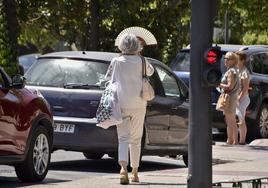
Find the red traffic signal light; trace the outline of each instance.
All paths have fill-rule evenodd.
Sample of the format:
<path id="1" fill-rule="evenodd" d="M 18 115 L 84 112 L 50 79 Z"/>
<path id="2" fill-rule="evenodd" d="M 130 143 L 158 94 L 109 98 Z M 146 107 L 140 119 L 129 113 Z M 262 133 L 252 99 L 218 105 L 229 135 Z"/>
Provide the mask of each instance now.
<path id="1" fill-rule="evenodd" d="M 219 47 L 215 46 L 217 47 L 212 47 L 208 50 L 206 51 L 205 56 L 205 60 L 208 64 L 213 65 L 219 61 L 221 59 L 222 55 L 222 54 Z"/>
<path id="2" fill-rule="evenodd" d="M 217 53 L 214 51 L 209 51 L 207 54 L 207 61 L 209 64 L 213 64 L 216 63 L 217 59 Z"/>
<path id="3" fill-rule="evenodd" d="M 202 67 L 203 86 L 208 87 L 216 87 L 220 83 L 222 75 L 220 67 L 222 54 L 220 50 L 220 47 L 216 46 L 214 47 L 212 47 L 207 50 L 204 55 L 204 61 L 205 61 Z"/>

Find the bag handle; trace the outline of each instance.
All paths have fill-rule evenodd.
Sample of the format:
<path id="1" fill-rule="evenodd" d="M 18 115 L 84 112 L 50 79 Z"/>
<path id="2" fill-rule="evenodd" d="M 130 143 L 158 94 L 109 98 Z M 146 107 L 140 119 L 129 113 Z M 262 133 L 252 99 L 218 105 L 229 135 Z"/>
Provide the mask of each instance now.
<path id="1" fill-rule="evenodd" d="M 142 76 L 143 78 L 147 78 L 146 69 L 146 65 L 145 58 L 142 56 L 140 56 L 142 60 Z"/>

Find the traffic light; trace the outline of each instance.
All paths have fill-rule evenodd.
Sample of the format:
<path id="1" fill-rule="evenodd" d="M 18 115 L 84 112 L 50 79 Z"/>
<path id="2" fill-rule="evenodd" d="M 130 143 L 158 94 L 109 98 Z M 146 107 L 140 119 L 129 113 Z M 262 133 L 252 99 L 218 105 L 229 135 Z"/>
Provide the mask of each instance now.
<path id="1" fill-rule="evenodd" d="M 215 87 L 219 85 L 220 84 L 222 75 L 221 70 L 221 56 L 222 58 L 221 48 L 217 46 L 213 47 L 212 47 L 207 50 L 206 51 L 204 55 L 204 62 L 202 66 L 202 78 L 203 76 L 202 85 L 204 87 Z"/>

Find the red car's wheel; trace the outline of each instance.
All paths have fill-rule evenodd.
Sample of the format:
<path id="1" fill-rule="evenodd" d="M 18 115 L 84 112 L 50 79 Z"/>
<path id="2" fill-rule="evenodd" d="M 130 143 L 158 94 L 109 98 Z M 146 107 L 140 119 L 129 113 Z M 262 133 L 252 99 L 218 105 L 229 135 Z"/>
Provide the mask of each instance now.
<path id="1" fill-rule="evenodd" d="M 38 182 L 42 181 L 45 177 L 48 171 L 48 167 L 50 163 L 51 151 L 51 141 L 47 129 L 41 126 L 38 126 L 34 131 L 34 133 L 31 142 L 30 140 L 30 145 L 26 159 L 23 163 L 15 165 L 15 170 L 18 177 L 22 182 Z"/>

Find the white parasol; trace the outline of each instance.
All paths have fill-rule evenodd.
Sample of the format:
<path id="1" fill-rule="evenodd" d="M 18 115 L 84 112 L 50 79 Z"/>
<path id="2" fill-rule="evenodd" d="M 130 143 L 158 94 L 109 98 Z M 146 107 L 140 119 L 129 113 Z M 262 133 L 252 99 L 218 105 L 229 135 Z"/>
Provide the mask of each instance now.
<path id="1" fill-rule="evenodd" d="M 134 34 L 136 36 L 141 38 L 145 41 L 146 45 L 156 45 L 157 43 L 157 41 L 154 35 L 148 30 L 144 28 L 135 26 L 136 27 L 131 27 L 127 28 L 120 32 L 115 41 L 115 46 L 118 46 L 122 36 L 124 36 L 126 34 Z"/>

